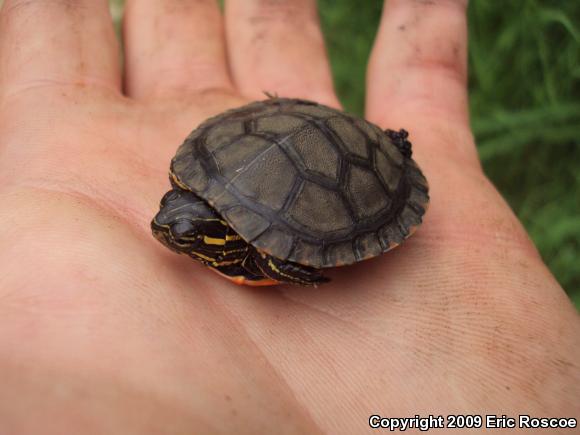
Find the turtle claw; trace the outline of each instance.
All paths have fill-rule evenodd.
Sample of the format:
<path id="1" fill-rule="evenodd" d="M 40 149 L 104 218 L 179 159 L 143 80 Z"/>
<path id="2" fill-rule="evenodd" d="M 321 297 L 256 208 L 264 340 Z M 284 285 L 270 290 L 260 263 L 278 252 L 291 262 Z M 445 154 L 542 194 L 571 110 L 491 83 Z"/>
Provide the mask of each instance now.
<path id="1" fill-rule="evenodd" d="M 387 129 L 383 132 L 393 141 L 394 144 L 405 157 L 411 158 L 412 154 L 412 146 L 411 142 L 407 140 L 409 134 L 405 129 L 401 129 L 397 132 L 391 129 Z"/>

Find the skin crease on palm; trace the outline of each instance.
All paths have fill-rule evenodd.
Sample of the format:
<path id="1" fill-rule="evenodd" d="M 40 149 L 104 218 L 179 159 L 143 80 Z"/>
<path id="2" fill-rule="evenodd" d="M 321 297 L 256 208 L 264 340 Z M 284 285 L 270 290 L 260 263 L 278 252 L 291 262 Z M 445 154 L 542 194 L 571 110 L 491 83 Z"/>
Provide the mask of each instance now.
<path id="1" fill-rule="evenodd" d="M 465 3 L 458 0 L 388 0 L 368 68 L 366 118 L 384 127 L 409 129 L 415 157 L 430 182 L 431 205 L 422 227 L 405 245 L 381 257 L 328 273 L 334 281 L 317 289 L 285 286 L 261 288 L 239 287 L 163 247 L 150 234 L 149 223 L 168 184 L 168 163 L 185 136 L 206 117 L 263 97 L 263 90 L 287 97 L 303 97 L 338 106 L 313 1 L 227 0 L 223 19 L 214 0 L 135 0 L 126 6 L 123 37 L 125 60 L 122 68 L 106 0 L 44 1 L 4 0 L 0 24 L 0 434 L 150 434 L 367 433 L 370 414 L 389 416 L 480 414 L 580 417 L 580 323 L 577 313 L 545 265 L 517 219 L 482 172 L 467 120 Z"/>

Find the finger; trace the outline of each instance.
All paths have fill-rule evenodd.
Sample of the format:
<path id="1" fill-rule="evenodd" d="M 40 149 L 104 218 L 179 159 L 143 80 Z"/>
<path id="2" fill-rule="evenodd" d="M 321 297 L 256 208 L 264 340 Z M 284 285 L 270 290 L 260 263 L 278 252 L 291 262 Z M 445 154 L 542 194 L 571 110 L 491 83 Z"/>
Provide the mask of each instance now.
<path id="1" fill-rule="evenodd" d="M 13 93 L 25 88 L 56 84 L 94 86 L 120 90 L 120 74 L 118 46 L 106 0 L 45 1 L 5 0 L 0 15 L 0 88 L 2 93 Z"/>
<path id="2" fill-rule="evenodd" d="M 236 84 L 242 93 L 253 99 L 263 99 L 266 92 L 286 97 L 302 97 L 333 105 L 337 104 L 322 34 L 320 28 L 315 0 L 305 0 L 279 1 L 273 0 L 226 0 L 226 16 L 228 51 L 233 76 Z"/>
<path id="3" fill-rule="evenodd" d="M 373 49 L 367 77 L 367 115 L 374 120 L 411 118 L 410 113 L 414 116 L 441 117 L 458 122 L 463 126 L 468 127 L 467 91 L 466 87 L 467 75 L 466 57 L 467 47 L 466 0 L 433 0 L 429 1 L 407 0 L 387 0 L 385 6 L 379 31 Z"/>
<path id="4" fill-rule="evenodd" d="M 227 69 L 222 17 L 216 0 L 185 1 L 181 0 L 134 0 L 128 2 L 125 14 L 124 29 L 124 38 L 126 50 L 126 70 L 125 87 L 128 94 L 135 97 L 148 97 L 178 95 L 186 91 L 195 91 L 216 88 L 231 88 L 231 83 Z"/>

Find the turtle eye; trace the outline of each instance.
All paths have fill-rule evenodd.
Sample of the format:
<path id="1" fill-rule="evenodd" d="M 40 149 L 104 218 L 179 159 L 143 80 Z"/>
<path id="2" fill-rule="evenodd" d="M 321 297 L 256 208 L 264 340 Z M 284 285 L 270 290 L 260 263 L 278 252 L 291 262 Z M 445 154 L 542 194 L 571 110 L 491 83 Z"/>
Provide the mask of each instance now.
<path id="1" fill-rule="evenodd" d="M 189 220 L 178 220 L 175 224 L 171 225 L 171 232 L 176 242 L 181 240 L 191 242 L 197 239 L 197 229 L 193 223 Z"/>

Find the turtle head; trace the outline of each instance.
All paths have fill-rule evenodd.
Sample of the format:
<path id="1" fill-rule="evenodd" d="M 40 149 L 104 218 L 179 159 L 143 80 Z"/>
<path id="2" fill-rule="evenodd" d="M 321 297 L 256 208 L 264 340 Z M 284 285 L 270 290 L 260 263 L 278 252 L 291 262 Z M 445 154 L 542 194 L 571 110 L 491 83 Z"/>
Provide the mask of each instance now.
<path id="1" fill-rule="evenodd" d="M 161 201 L 159 211 L 151 222 L 152 233 L 163 244 L 172 250 L 181 253 L 191 254 L 197 251 L 203 244 L 205 232 L 209 222 L 215 222 L 218 218 L 209 205 L 192 192 L 183 190 L 179 188 L 175 188 L 166 193 Z"/>

